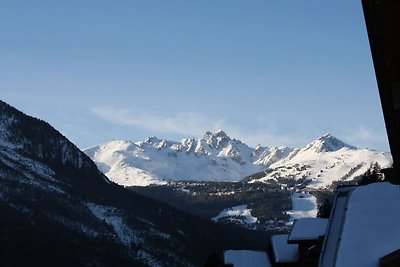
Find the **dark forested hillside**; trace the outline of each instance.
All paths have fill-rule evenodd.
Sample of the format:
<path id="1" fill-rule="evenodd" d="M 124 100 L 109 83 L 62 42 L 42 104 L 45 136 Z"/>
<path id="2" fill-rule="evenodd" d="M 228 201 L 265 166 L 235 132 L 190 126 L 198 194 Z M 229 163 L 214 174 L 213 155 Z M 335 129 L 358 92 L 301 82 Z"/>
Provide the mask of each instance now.
<path id="1" fill-rule="evenodd" d="M 268 220 L 287 220 L 288 216 L 284 212 L 292 209 L 292 205 L 289 191 L 282 190 L 279 185 L 262 183 L 220 182 L 197 182 L 183 182 L 170 183 L 166 185 L 155 185 L 144 187 L 130 187 L 130 189 L 143 195 L 162 201 L 182 210 L 188 212 L 210 219 L 211 218 L 218 215 L 221 210 L 235 206 L 246 204 L 251 208 L 251 214 L 256 217 L 261 224 Z"/>
<path id="2" fill-rule="evenodd" d="M 56 130 L 46 122 L 27 116 L 0 100 L 0 266 L 179 266 L 201 266 L 211 252 L 217 252 L 225 248 L 267 248 L 267 234 L 262 235 L 242 229 L 214 224 L 205 219 L 180 211 L 165 204 L 138 194 L 109 182 L 90 159 Z"/>

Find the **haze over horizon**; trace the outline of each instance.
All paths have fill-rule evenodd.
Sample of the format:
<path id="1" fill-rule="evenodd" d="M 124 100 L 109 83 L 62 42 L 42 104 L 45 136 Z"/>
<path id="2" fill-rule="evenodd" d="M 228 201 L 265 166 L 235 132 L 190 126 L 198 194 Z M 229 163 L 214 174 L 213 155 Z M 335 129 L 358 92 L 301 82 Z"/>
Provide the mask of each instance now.
<path id="1" fill-rule="evenodd" d="M 78 1 L 58 2 L 43 0 L 39 1 L 1 1 L 0 6 L 0 33 L 3 37 L 0 43 L 0 83 L 1 99 L 30 115 L 46 120 L 82 149 L 113 139 L 139 141 L 151 136 L 177 141 L 183 138 L 201 138 L 206 131 L 224 130 L 229 136 L 251 145 L 300 147 L 329 132 L 351 145 L 389 151 L 376 82 L 360 1 L 348 1 L 341 3 L 303 2 L 287 3 L 271 1 L 190 1 Z"/>

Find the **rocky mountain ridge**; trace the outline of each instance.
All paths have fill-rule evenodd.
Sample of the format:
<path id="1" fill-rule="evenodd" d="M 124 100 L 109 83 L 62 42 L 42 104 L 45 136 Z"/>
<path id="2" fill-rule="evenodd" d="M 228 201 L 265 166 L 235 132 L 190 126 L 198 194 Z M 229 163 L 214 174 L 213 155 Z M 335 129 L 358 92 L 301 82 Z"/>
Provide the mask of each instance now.
<path id="1" fill-rule="evenodd" d="M 98 166 L 112 181 L 125 186 L 138 185 L 161 184 L 171 180 L 237 181 L 249 174 L 263 170 L 268 164 L 272 164 L 292 150 L 286 147 L 276 148 L 268 148 L 260 147 L 256 150 L 236 139 L 232 139 L 224 132 L 220 130 L 215 133 L 206 132 L 203 138 L 197 140 L 193 139 L 184 139 L 179 142 L 167 141 L 153 136 L 143 141 L 134 143 L 130 141 L 115 140 L 84 150 L 87 155 L 91 157 Z M 265 159 L 266 155 L 271 155 L 270 149 L 276 156 Z M 252 164 L 258 161 L 262 164 Z"/>
<path id="2" fill-rule="evenodd" d="M 267 171 L 265 177 L 256 180 L 262 182 L 280 182 L 284 179 L 305 180 L 309 184 L 313 181 L 312 186 L 323 187 L 339 179 L 346 180 L 352 179 L 367 169 L 371 163 L 377 162 L 382 166 L 390 165 L 390 154 L 367 149 L 362 149 L 349 145 L 330 134 L 326 134 L 302 148 L 296 149 L 284 146 L 280 147 L 264 147 L 260 145 L 255 148 L 249 146 L 239 140 L 230 138 L 224 131 L 220 130 L 214 133 L 206 132 L 203 138 L 197 139 L 184 139 L 179 142 L 167 141 L 153 136 L 142 142 L 136 142 L 115 140 L 88 149 L 84 151 L 112 181 L 125 186 L 145 186 L 151 184 L 163 184 L 169 181 L 185 180 L 202 181 L 238 181 L 253 174 Z M 302 169 L 296 172 L 283 171 L 286 165 L 291 169 Z M 325 170 L 329 170 L 326 175 L 318 175 Z M 277 167 L 280 171 L 274 171 Z"/>

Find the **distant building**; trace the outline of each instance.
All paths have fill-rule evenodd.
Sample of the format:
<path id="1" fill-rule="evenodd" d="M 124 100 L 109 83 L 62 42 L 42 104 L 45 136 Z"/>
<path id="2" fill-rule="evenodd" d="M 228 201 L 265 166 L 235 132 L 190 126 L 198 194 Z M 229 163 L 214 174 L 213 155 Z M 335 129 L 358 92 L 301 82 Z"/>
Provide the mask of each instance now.
<path id="1" fill-rule="evenodd" d="M 310 267 L 317 266 L 323 241 L 329 220 L 320 218 L 303 218 L 295 221 L 289 235 L 280 235 L 272 236 L 271 241 L 274 260 L 274 266 L 289 266 Z"/>

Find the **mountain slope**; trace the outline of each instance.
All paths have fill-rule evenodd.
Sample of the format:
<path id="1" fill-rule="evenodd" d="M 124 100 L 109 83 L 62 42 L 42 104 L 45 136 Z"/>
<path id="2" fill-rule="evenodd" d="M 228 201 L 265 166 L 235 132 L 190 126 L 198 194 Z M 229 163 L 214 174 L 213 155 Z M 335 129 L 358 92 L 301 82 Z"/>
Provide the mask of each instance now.
<path id="1" fill-rule="evenodd" d="M 310 188 L 326 188 L 336 181 L 350 181 L 366 172 L 372 163 L 378 162 L 383 167 L 388 167 L 392 162 L 390 154 L 382 152 L 366 149 L 360 149 L 345 143 L 330 134 L 327 134 L 305 146 L 304 148 L 295 150 L 287 157 L 280 160 L 271 165 L 265 175 L 251 180 L 251 182 L 267 182 L 275 181 L 290 185 L 296 184 L 306 186 Z"/>
<path id="2" fill-rule="evenodd" d="M 226 229 L 202 219 L 182 212 L 154 200 L 136 194 L 108 181 L 88 157 L 50 125 L 37 119 L 27 116 L 0 100 L 0 211 L 2 215 L 0 222 L 0 266 L 175 266 L 179 265 L 190 266 L 201 265 L 212 251 L 218 251 L 225 247 L 240 246 L 261 247 L 262 245 L 249 239 L 237 229 Z"/>

